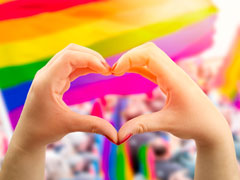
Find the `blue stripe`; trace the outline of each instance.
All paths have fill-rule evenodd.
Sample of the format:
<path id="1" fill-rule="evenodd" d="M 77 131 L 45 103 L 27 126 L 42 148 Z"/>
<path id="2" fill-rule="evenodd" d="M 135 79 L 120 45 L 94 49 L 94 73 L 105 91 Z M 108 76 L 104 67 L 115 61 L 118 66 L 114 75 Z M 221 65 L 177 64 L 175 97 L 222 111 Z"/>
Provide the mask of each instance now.
<path id="1" fill-rule="evenodd" d="M 7 110 L 10 111 L 14 109 L 24 105 L 29 89 L 31 85 L 32 81 L 28 81 L 18 85 L 8 88 L 2 90 L 3 97 L 7 107 Z M 89 75 L 82 76 L 77 79 L 71 83 L 71 89 L 77 87 L 81 86 L 85 86 L 89 84 L 104 80 L 113 79 L 111 78 L 116 78 L 116 76 L 105 76 L 98 74 L 87 74 Z"/>
<path id="2" fill-rule="evenodd" d="M 22 106 L 25 102 L 29 89 L 31 85 L 32 81 L 28 81 L 16 86 L 10 88 L 4 89 L 2 91 L 3 97 L 5 101 L 5 103 L 7 107 L 8 111 L 10 111 L 18 107 Z"/>

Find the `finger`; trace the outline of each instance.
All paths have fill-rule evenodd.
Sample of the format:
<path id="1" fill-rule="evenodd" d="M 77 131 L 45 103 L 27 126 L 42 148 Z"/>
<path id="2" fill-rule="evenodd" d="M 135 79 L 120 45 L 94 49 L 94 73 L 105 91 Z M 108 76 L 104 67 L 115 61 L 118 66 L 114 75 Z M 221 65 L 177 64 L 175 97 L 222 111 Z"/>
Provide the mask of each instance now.
<path id="1" fill-rule="evenodd" d="M 148 62 L 147 63 L 147 58 L 144 57 L 145 55 L 139 52 L 138 48 L 134 48 L 121 56 L 117 62 L 113 65 L 112 72 L 115 75 L 120 76 L 129 71 L 129 70 L 134 68 L 147 66 Z"/>
<path id="2" fill-rule="evenodd" d="M 95 51 L 86 47 L 81 46 L 73 43 L 69 44 L 66 48 L 66 49 L 71 50 L 79 51 L 84 52 L 91 54 L 95 56 L 99 59 L 100 59 L 101 62 L 105 64 L 109 69 L 110 67 L 106 62 L 106 61 L 102 56 L 102 55 Z"/>
<path id="3" fill-rule="evenodd" d="M 57 60 L 53 62 L 52 66 L 49 68 L 49 72 L 51 72 L 53 76 L 51 77 L 55 77 L 54 76 L 59 79 L 63 79 L 68 77 L 71 73 L 78 69 L 84 69 L 88 68 L 98 73 L 103 74 L 109 73 L 109 71 L 101 62 L 97 57 L 91 54 L 83 52 L 74 51 L 70 50 L 66 50 Z"/>
<path id="4" fill-rule="evenodd" d="M 159 69 L 153 68 L 157 66 L 159 68 L 160 65 L 162 65 L 161 69 L 165 67 L 172 66 L 172 61 L 161 49 L 157 47 L 154 43 L 149 42 L 134 48 L 130 50 L 126 53 L 122 55 L 119 59 L 114 65 L 114 70 L 112 70 L 114 74 L 121 74 L 127 72 L 128 69 L 135 67 L 139 67 L 144 66 L 148 68 L 151 72 L 157 75 L 161 75 Z"/>
<path id="5" fill-rule="evenodd" d="M 81 115 L 74 112 L 69 112 L 68 115 L 68 122 L 67 124 L 69 132 L 73 132 L 78 131 L 84 132 L 95 133 L 100 134 L 105 136 L 111 141 L 116 144 L 118 140 L 117 133 L 116 129 L 106 120 L 103 119 L 95 116 L 85 115 Z"/>
<path id="6" fill-rule="evenodd" d="M 140 74 L 141 75 L 147 79 L 151 81 L 152 81 L 152 82 L 157 84 L 157 77 L 153 74 L 145 67 L 133 67 L 135 68 L 130 68 L 128 72 Z"/>
<path id="7" fill-rule="evenodd" d="M 54 61 L 60 57 L 65 51 L 65 50 L 69 49 L 67 50 L 72 50 L 68 47 L 71 45 L 66 46 L 64 49 L 63 49 L 55 54 L 47 63 L 43 68 L 47 68 L 52 65 Z"/>
<path id="8" fill-rule="evenodd" d="M 69 78 L 71 82 L 73 81 L 80 76 L 85 75 L 91 73 L 97 73 L 97 72 L 89 68 L 80 68 L 82 69 L 78 69 L 73 72 L 69 75 Z"/>
<path id="9" fill-rule="evenodd" d="M 131 72 L 136 73 L 142 75 L 142 76 L 156 84 L 158 84 L 157 76 L 152 73 L 147 69 L 149 68 L 143 67 L 133 67 L 135 68 L 131 68 L 128 72 Z M 162 92 L 166 95 L 169 93 L 161 86 L 159 86 Z"/>
<path id="10" fill-rule="evenodd" d="M 186 84 L 187 86 L 190 82 L 192 84 L 193 82 L 189 76 L 179 67 L 161 50 L 155 45 L 152 43 L 147 43 L 145 44 L 140 46 L 129 51 L 120 57 L 120 58 L 117 62 L 113 67 L 112 72 L 115 75 L 121 75 L 129 71 L 129 69 L 137 67 L 145 67 L 153 74 L 157 77 L 157 81 L 159 86 L 166 92 L 170 90 L 177 90 L 181 87 L 183 88 L 181 89 L 186 89 Z"/>
<path id="11" fill-rule="evenodd" d="M 50 87 L 51 91 L 57 94 L 62 95 L 64 94 L 66 90 L 70 87 L 70 82 L 76 78 L 77 78 L 77 73 L 82 74 L 78 72 L 82 70 L 83 68 L 83 74 L 91 73 L 94 71 L 93 70 L 97 73 L 105 75 L 107 74 L 111 74 L 111 73 L 101 62 L 97 57 L 93 55 L 88 53 L 69 50 L 66 50 L 61 56 L 52 63 L 52 65 L 45 69 L 41 71 L 45 73 L 36 73 L 39 74 L 35 76 L 35 80 L 37 79 L 41 80 L 44 84 L 44 87 Z M 88 70 L 85 68 L 89 68 L 89 72 L 85 71 Z M 74 74 L 71 76 L 72 72 Z"/>
<path id="12" fill-rule="evenodd" d="M 85 52 L 93 55 L 100 59 L 100 60 L 104 65 L 105 67 L 109 69 L 111 68 L 106 61 L 102 56 L 102 55 L 95 51 L 86 47 L 81 46 L 73 43 L 70 44 L 55 55 L 46 65 L 47 66 L 49 66 L 58 58 L 67 50 L 79 51 L 80 52 Z"/>
<path id="13" fill-rule="evenodd" d="M 118 133 L 118 140 L 119 144 L 123 143 L 127 138 L 136 134 L 145 133 L 145 132 L 164 131 L 169 131 L 170 123 L 170 118 L 173 118 L 164 110 L 161 111 L 149 114 L 142 115 L 132 119 L 126 122 L 120 129 Z"/>

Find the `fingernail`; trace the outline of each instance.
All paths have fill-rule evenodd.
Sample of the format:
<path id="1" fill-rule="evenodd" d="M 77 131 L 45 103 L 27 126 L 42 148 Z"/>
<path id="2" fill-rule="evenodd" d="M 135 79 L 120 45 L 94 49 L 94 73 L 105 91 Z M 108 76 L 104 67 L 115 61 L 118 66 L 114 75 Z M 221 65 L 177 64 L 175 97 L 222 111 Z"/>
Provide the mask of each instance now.
<path id="1" fill-rule="evenodd" d="M 110 140 L 112 143 L 117 144 L 108 136 L 106 136 L 108 140 Z"/>
<path id="2" fill-rule="evenodd" d="M 111 68 L 107 63 L 101 62 L 105 70 L 104 73 L 104 75 L 111 75 L 112 73 L 111 72 Z"/>
<path id="3" fill-rule="evenodd" d="M 112 68 L 112 71 L 114 71 L 115 67 L 116 69 L 117 63 L 115 63 Z"/>
<path id="4" fill-rule="evenodd" d="M 119 145 L 123 143 L 129 139 L 132 135 L 133 134 L 130 134 L 128 135 L 121 141 L 116 144 Z"/>
<path id="5" fill-rule="evenodd" d="M 103 58 L 100 58 L 100 60 L 103 64 L 104 63 L 107 61 Z"/>
<path id="6" fill-rule="evenodd" d="M 104 66 L 105 68 L 106 66 L 106 69 L 110 70 L 110 66 L 104 61 L 101 61 L 101 62 Z"/>

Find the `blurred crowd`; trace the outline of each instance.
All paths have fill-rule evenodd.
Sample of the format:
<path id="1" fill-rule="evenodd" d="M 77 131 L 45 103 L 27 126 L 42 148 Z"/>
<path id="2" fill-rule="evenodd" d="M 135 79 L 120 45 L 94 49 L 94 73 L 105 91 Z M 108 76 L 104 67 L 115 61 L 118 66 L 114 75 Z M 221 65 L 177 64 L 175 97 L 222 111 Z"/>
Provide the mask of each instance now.
<path id="1" fill-rule="evenodd" d="M 157 180 L 191 180 L 194 176 L 194 170 L 196 155 L 196 148 L 193 140 L 183 140 L 165 132 L 153 132 L 133 136 L 127 143 L 130 148 L 130 156 L 132 169 L 134 173 L 134 180 L 146 179 L 141 170 L 141 162 L 138 155 L 142 146 L 147 146 L 154 156 L 154 169 Z M 88 133 L 76 132 L 66 136 L 61 140 L 47 147 L 46 162 L 46 180 L 81 180 L 104 179 L 104 175 L 101 169 L 101 162 L 105 160 L 102 157 L 102 153 L 99 147 L 103 141 L 99 141 L 103 136 Z M 214 82 L 219 65 L 220 60 L 216 59 L 207 60 L 198 58 L 187 59 L 178 63 L 198 84 L 223 114 L 228 122 L 231 128 L 235 144 L 236 155 L 240 163 L 240 109 L 237 109 L 232 102 L 218 92 L 218 88 L 214 86 Z M 121 125 L 125 122 L 139 115 L 159 111 L 164 106 L 166 97 L 158 87 L 148 94 L 141 94 L 124 96 L 108 95 L 103 98 L 70 107 L 72 110 L 81 114 L 91 114 L 92 109 L 94 102 L 98 101 L 101 105 L 103 114 L 105 119 L 110 121 L 114 113 L 116 113 L 115 108 L 120 101 L 124 103 L 124 107 L 118 112 L 119 118 L 117 123 Z M 8 142 L 0 123 L 0 157 L 3 159 L 7 146 Z"/>

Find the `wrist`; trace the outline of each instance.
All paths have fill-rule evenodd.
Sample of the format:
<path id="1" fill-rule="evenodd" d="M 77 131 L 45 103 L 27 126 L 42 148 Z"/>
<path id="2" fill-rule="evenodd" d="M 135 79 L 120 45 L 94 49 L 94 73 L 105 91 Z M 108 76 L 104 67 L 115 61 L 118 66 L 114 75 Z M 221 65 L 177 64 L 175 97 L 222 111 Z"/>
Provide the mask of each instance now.
<path id="1" fill-rule="evenodd" d="M 217 141 L 213 143 L 209 144 L 204 143 L 204 145 L 201 141 L 200 143 L 196 141 L 197 151 L 197 159 L 195 173 L 195 178 L 196 180 L 207 179 L 213 179 L 224 180 L 228 179 L 231 180 L 235 180 L 239 179 L 239 175 L 238 164 L 235 151 L 233 140 L 232 138 L 228 137 L 229 138 L 224 138 L 220 141 Z"/>
<path id="2" fill-rule="evenodd" d="M 225 129 L 224 131 L 220 131 L 216 130 L 213 132 L 211 132 L 203 136 L 200 137 L 202 138 L 196 138 L 195 140 L 197 148 L 203 148 L 203 149 L 207 148 L 216 149 L 222 147 L 229 146 L 233 145 L 233 140 L 232 133 L 229 131 Z"/>
<path id="3" fill-rule="evenodd" d="M 17 142 L 15 141 L 11 141 L 7 152 L 4 158 L 4 159 L 1 170 L 0 180 L 6 179 L 19 180 L 32 179 L 36 180 L 40 180 L 44 179 L 45 158 L 45 154 L 46 148 L 44 147 L 38 147 L 40 148 L 34 150 L 23 147 Z"/>
<path id="4" fill-rule="evenodd" d="M 231 130 L 225 118 L 219 113 L 217 114 L 213 114 L 209 119 L 208 126 L 202 128 L 201 134 L 197 134 L 199 135 L 195 138 L 196 144 L 199 148 L 202 147 L 211 147 L 213 148 L 222 146 L 227 145 L 232 145 L 233 143 L 233 139 Z"/>
<path id="5" fill-rule="evenodd" d="M 18 150 L 16 151 L 21 151 L 27 153 L 42 151 L 46 149 L 46 145 L 39 142 L 35 139 L 28 133 L 27 132 L 22 130 L 22 128 L 18 127 L 17 127 L 14 132 L 11 140 L 10 143 L 9 147 L 13 147 L 11 148 Z"/>

